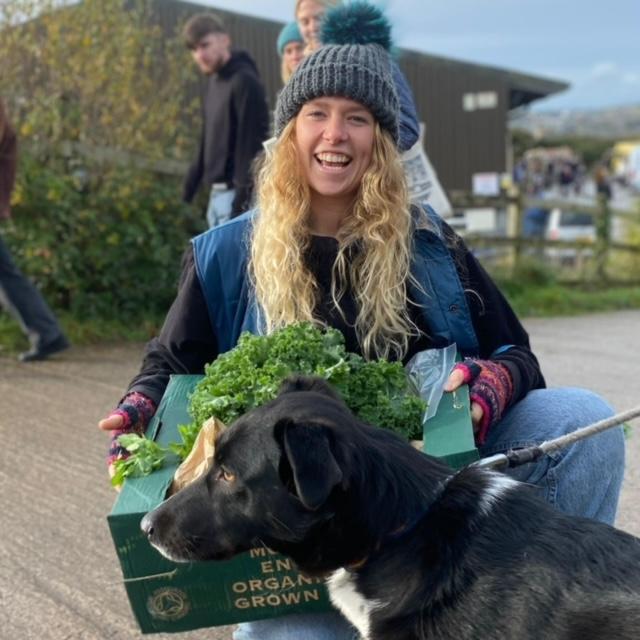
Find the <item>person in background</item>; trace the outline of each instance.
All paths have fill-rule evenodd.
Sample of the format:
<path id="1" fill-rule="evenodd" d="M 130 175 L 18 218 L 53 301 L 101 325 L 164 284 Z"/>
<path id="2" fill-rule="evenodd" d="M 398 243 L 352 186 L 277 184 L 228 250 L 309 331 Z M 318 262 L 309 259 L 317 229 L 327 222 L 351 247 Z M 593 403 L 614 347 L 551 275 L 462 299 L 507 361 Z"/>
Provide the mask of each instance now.
<path id="1" fill-rule="evenodd" d="M 25 277 L 15 264 L 7 246 L 0 234 L 0 305 L 16 318 L 31 344 L 31 348 L 18 356 L 21 362 L 29 362 L 43 360 L 68 348 L 70 344 L 60 327 L 53 313 L 34 284 Z M 17 142 L 16 135 L 9 122 L 2 98 L 0 98 L 0 220 L 8 220 L 11 215 L 10 197 L 15 183 L 17 160 Z"/>
<path id="2" fill-rule="evenodd" d="M 612 189 L 610 177 L 607 167 L 603 164 L 599 164 L 594 171 L 594 179 L 597 196 L 603 196 L 606 201 L 612 200 Z"/>
<path id="3" fill-rule="evenodd" d="M 295 8 L 295 16 L 305 43 L 305 56 L 318 49 L 323 44 L 364 44 L 375 39 L 383 41 L 388 49 L 392 48 L 391 25 L 380 9 L 365 0 L 360 0 L 344 3 L 340 0 L 297 0 Z M 420 124 L 412 92 L 405 77 L 396 61 L 391 58 L 392 74 L 400 102 L 400 133 L 399 148 L 401 152 L 409 151 L 418 141 L 420 136 Z"/>
<path id="4" fill-rule="evenodd" d="M 247 52 L 232 50 L 230 37 L 219 17 L 211 13 L 193 15 L 185 25 L 183 32 L 185 42 L 197 66 L 207 78 L 206 91 L 203 97 L 203 124 L 198 155 L 185 177 L 183 197 L 186 202 L 191 202 L 202 182 L 211 191 L 206 216 L 211 228 L 237 215 L 249 207 L 252 195 L 252 164 L 269 132 L 269 113 L 264 89 L 255 64 Z"/>
<path id="5" fill-rule="evenodd" d="M 388 51 L 377 42 L 369 44 L 325 45 L 303 60 L 279 95 L 275 115 L 276 144 L 266 157 L 258 181 L 257 209 L 194 238 L 184 269 L 179 290 L 159 337 L 149 344 L 143 364 L 116 410 L 98 425 L 116 436 L 122 429 L 141 431 L 154 413 L 172 373 L 203 373 L 204 365 L 235 346 L 243 330 L 261 335 L 302 320 L 342 331 L 347 349 L 368 359 L 385 358 L 407 362 L 417 351 L 454 345 L 465 360 L 455 367 L 444 390 L 451 392 L 464 383 L 470 384 L 471 411 L 477 443 L 483 456 L 542 442 L 613 414 L 610 407 L 597 395 L 581 389 L 547 389 L 527 334 L 503 295 L 464 243 L 432 209 L 411 206 L 399 153 L 400 109 Z M 534 486 L 539 494 L 561 511 L 613 522 L 624 469 L 624 438 L 620 427 L 576 444 L 532 464 L 508 471 L 511 475 Z M 298 614 L 239 624 L 234 640 L 351 640 L 358 635 L 337 612 L 318 614 Z M 115 447 L 110 455 L 125 455 Z"/>
<path id="6" fill-rule="evenodd" d="M 284 26 L 279 35 L 277 41 L 277 49 L 278 53 L 281 58 L 281 76 L 283 84 L 287 82 L 290 77 L 304 57 L 304 43 L 298 27 L 297 22 L 293 21 Z"/>
<path id="7" fill-rule="evenodd" d="M 326 10 L 339 4 L 342 0 L 296 0 L 294 12 L 295 18 L 298 24 L 305 46 L 304 54 L 308 55 L 319 48 L 322 43 L 320 37 L 320 29 L 322 20 Z"/>

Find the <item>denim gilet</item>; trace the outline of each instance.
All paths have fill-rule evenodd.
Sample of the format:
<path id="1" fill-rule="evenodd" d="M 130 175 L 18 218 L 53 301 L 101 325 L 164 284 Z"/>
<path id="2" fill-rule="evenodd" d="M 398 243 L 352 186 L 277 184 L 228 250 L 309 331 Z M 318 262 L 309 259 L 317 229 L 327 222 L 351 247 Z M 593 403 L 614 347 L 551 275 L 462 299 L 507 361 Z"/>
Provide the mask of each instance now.
<path id="1" fill-rule="evenodd" d="M 252 217 L 258 212 L 254 209 L 192 239 L 196 270 L 206 303 L 213 332 L 216 337 L 219 354 L 227 351 L 235 346 L 241 333 L 247 331 L 256 334 L 264 333 L 258 307 L 247 272 Z M 427 208 L 414 215 L 414 240 L 411 272 L 419 287 L 409 282 L 408 291 L 411 300 L 419 306 L 419 310 L 434 348 L 444 347 L 455 342 L 461 356 L 477 356 L 479 348 L 464 290 L 453 260 L 444 240 L 440 218 L 432 209 Z"/>

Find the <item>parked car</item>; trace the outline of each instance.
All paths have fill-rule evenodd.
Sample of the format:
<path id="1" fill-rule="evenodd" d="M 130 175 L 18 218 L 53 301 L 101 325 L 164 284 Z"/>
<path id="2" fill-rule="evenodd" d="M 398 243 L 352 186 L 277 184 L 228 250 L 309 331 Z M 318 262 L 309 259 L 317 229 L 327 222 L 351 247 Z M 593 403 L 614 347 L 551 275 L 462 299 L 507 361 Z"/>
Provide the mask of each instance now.
<path id="1" fill-rule="evenodd" d="M 523 221 L 523 236 L 531 238 L 538 238 L 557 241 L 577 241 L 594 242 L 596 238 L 596 233 L 593 215 L 577 209 L 545 208 L 536 207 L 525 210 Z M 533 254 L 569 265 L 574 265 L 579 255 L 585 257 L 592 255 L 592 249 L 580 250 L 574 247 L 542 247 Z"/>
<path id="2" fill-rule="evenodd" d="M 545 231 L 545 238 L 550 240 L 569 241 L 582 241 L 592 243 L 596 241 L 596 229 L 593 214 L 578 210 L 554 208 L 549 213 Z M 574 247 L 547 247 L 544 252 L 547 257 L 558 260 L 563 264 L 574 265 L 579 255 L 583 257 L 590 257 L 593 253 L 592 249 L 581 250 Z"/>
<path id="3" fill-rule="evenodd" d="M 525 210 L 523 218 L 523 222 L 522 231 L 524 236 L 530 238 L 544 238 L 545 236 L 550 214 L 550 210 L 545 208 L 536 207 L 532 207 Z"/>

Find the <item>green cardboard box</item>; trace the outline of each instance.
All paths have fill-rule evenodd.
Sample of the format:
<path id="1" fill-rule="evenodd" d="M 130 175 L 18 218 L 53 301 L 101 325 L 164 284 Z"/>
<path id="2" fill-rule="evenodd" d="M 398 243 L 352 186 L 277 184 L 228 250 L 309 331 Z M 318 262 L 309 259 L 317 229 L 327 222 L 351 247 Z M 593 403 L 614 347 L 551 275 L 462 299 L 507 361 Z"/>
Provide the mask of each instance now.
<path id="1" fill-rule="evenodd" d="M 436 414 L 424 423 L 423 452 L 442 459 L 452 467 L 458 469 L 479 459 L 479 454 L 474 441 L 474 436 L 471 421 L 468 385 L 464 385 L 452 393 L 443 393 Z"/>
<path id="2" fill-rule="evenodd" d="M 331 610 L 331 605 L 322 580 L 309 578 L 298 573 L 290 559 L 265 549 L 256 549 L 223 562 L 176 564 L 166 559 L 150 546 L 138 525 L 143 515 L 163 501 L 176 467 L 166 467 L 148 476 L 127 480 L 108 518 L 108 522 L 122 568 L 126 590 L 135 616 L 143 633 L 166 632 L 179 632 L 202 627 L 218 626 L 303 612 L 321 612 Z M 425 423 L 425 452 L 444 458 L 456 467 L 476 458 L 468 406 L 468 397 L 459 391 L 455 403 L 451 394 L 445 394 L 436 415 Z M 179 440 L 177 425 L 191 422 L 187 410 L 188 398 L 201 376 L 177 375 L 172 377 L 157 412 L 147 429 L 147 436 L 165 444 Z"/>

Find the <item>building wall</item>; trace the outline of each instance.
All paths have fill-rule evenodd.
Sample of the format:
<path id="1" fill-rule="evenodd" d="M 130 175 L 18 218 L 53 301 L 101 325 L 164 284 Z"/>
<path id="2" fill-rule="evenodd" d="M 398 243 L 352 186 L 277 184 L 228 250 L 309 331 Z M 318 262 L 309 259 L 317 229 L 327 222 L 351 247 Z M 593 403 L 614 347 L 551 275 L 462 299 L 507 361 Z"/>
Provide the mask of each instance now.
<path id="1" fill-rule="evenodd" d="M 467 65 L 444 59 L 401 50 L 399 62 L 413 91 L 419 116 L 426 124 L 425 148 L 445 190 L 470 190 L 472 173 L 481 172 L 503 172 L 506 168 L 506 128 L 508 97 L 508 87 L 500 75 L 475 65 Z M 167 33 L 174 33 L 191 14 L 212 9 L 225 21 L 235 47 L 247 50 L 256 62 L 267 91 L 270 107 L 274 108 L 277 92 L 281 88 L 280 63 L 275 44 L 281 23 L 174 0 L 157 0 L 156 4 L 160 21 Z M 494 92 L 497 98 L 496 107 L 465 111 L 463 107 L 464 95 Z M 200 90 L 194 66 L 194 93 Z"/>
<path id="2" fill-rule="evenodd" d="M 470 190 L 472 173 L 483 172 L 503 172 L 506 168 L 506 130 L 508 90 L 504 81 L 494 73 L 483 73 L 480 67 L 472 67 L 407 51 L 400 59 L 400 64 L 414 93 L 415 102 L 421 118 L 425 123 L 425 148 L 445 189 Z M 495 98 L 496 106 L 489 108 L 485 106 L 471 110 L 464 110 L 465 100 L 478 103 L 478 96 Z"/>

